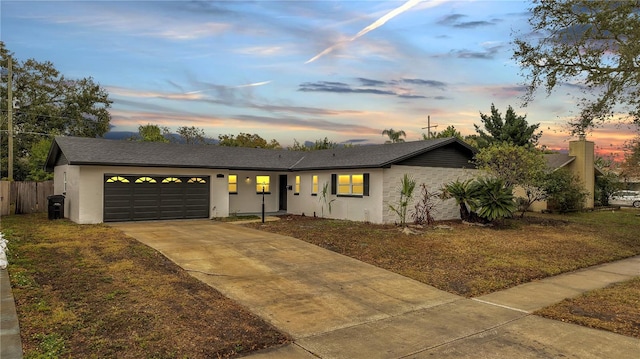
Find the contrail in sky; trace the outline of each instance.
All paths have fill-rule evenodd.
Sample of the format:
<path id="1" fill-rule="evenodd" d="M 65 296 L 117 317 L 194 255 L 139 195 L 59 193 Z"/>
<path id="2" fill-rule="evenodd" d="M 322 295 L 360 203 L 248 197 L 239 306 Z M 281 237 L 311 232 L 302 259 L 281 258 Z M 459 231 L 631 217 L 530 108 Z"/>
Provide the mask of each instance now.
<path id="1" fill-rule="evenodd" d="M 220 87 L 236 88 L 253 87 L 265 85 L 270 83 L 273 81 L 262 81 L 264 82 L 259 82 L 246 84 L 234 86 L 222 86 Z M 208 91 L 215 90 L 216 89 L 207 89 L 205 90 L 198 90 L 194 91 L 186 92 L 187 95 L 200 93 Z"/>
<path id="2" fill-rule="evenodd" d="M 247 84 L 235 86 L 233 86 L 233 88 L 237 88 L 250 87 L 260 86 L 268 84 L 272 82 L 273 81 L 262 81 L 264 82 L 260 82 Z"/>
<path id="3" fill-rule="evenodd" d="M 424 0 L 408 0 L 407 2 L 397 8 L 394 9 L 363 29 L 354 36 L 347 40 L 336 44 L 324 50 L 317 55 L 305 62 L 307 64 L 313 62 L 319 58 L 333 51 L 337 47 L 341 45 L 346 42 L 351 42 L 383 25 L 390 20 L 395 17 L 410 9 Z"/>

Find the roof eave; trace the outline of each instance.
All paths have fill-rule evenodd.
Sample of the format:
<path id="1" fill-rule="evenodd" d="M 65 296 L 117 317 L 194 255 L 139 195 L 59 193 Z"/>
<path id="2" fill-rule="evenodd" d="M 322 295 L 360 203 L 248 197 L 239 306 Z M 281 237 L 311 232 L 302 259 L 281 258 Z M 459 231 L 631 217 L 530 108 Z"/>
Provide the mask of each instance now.
<path id="1" fill-rule="evenodd" d="M 54 138 L 53 142 L 49 150 L 46 161 L 45 162 L 43 168 L 46 172 L 53 172 L 55 167 L 55 164 L 59 155 L 61 152 L 60 148 L 55 138 Z"/>
<path id="2" fill-rule="evenodd" d="M 271 167 L 267 168 L 240 166 L 210 166 L 188 165 L 164 164 L 151 164 L 129 163 L 111 163 L 87 161 L 70 161 L 68 165 L 85 166 L 93 166 L 116 167 L 134 167 L 153 168 L 151 167 L 160 168 L 179 168 L 186 169 L 184 168 L 202 169 L 225 170 L 257 171 L 267 171 L 274 172 L 272 171 L 284 172 L 289 171 L 288 168 L 277 168 Z"/>

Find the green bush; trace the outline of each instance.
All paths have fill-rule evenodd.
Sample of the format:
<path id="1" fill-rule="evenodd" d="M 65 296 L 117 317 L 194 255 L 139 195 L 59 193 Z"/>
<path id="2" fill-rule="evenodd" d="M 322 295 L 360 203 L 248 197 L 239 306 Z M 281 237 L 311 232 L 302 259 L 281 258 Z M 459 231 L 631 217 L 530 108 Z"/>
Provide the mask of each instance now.
<path id="1" fill-rule="evenodd" d="M 548 196 L 547 203 L 548 210 L 557 211 L 562 213 L 579 210 L 583 208 L 585 199 L 587 194 L 582 187 L 578 178 L 565 169 L 560 169 L 549 174 L 545 186 L 545 190 Z"/>

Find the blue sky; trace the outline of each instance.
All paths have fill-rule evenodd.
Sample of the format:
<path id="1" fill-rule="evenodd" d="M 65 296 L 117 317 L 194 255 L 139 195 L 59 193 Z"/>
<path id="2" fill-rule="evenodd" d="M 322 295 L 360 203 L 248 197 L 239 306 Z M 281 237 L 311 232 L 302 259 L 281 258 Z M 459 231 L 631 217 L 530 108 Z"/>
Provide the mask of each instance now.
<path id="1" fill-rule="evenodd" d="M 492 102 L 503 114 L 510 105 L 531 123 L 540 123 L 544 134 L 540 142 L 552 148 L 567 148 L 570 137 L 565 123 L 576 114 L 570 85 L 548 97 L 542 92 L 525 108 L 521 108 L 522 81 L 517 64 L 511 58 L 513 33 L 528 34 L 528 1 L 474 1 L 418 0 L 398 1 L 141 1 L 1 1 L 0 38 L 19 60 L 51 61 L 67 78 L 92 77 L 110 93 L 113 131 L 136 131 L 139 124 L 155 123 L 175 130 L 179 126 L 202 127 L 208 136 L 215 138 L 220 134 L 256 133 L 268 140 L 274 138 L 284 145 L 327 137 L 334 142 L 381 143 L 386 139 L 380 133 L 387 128 L 406 131 L 408 140 L 420 140 L 429 115 L 437 132 L 452 124 L 465 135 L 475 133 L 473 124 L 480 124 L 479 112 L 489 113 Z M 634 135 L 628 127 L 609 126 L 595 130 L 589 137 L 601 151 L 613 151 Z"/>

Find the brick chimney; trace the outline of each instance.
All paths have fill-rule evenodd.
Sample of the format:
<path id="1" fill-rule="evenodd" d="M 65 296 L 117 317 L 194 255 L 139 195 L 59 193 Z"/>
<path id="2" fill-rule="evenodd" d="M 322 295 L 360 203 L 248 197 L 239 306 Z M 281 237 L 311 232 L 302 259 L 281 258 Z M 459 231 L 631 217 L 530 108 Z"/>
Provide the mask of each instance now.
<path id="1" fill-rule="evenodd" d="M 588 141 L 581 135 L 578 141 L 569 141 L 569 155 L 576 157 L 569 167 L 572 173 L 579 178 L 583 185 L 585 190 L 588 194 L 584 202 L 584 208 L 594 208 L 595 177 L 594 166 L 594 142 Z"/>

